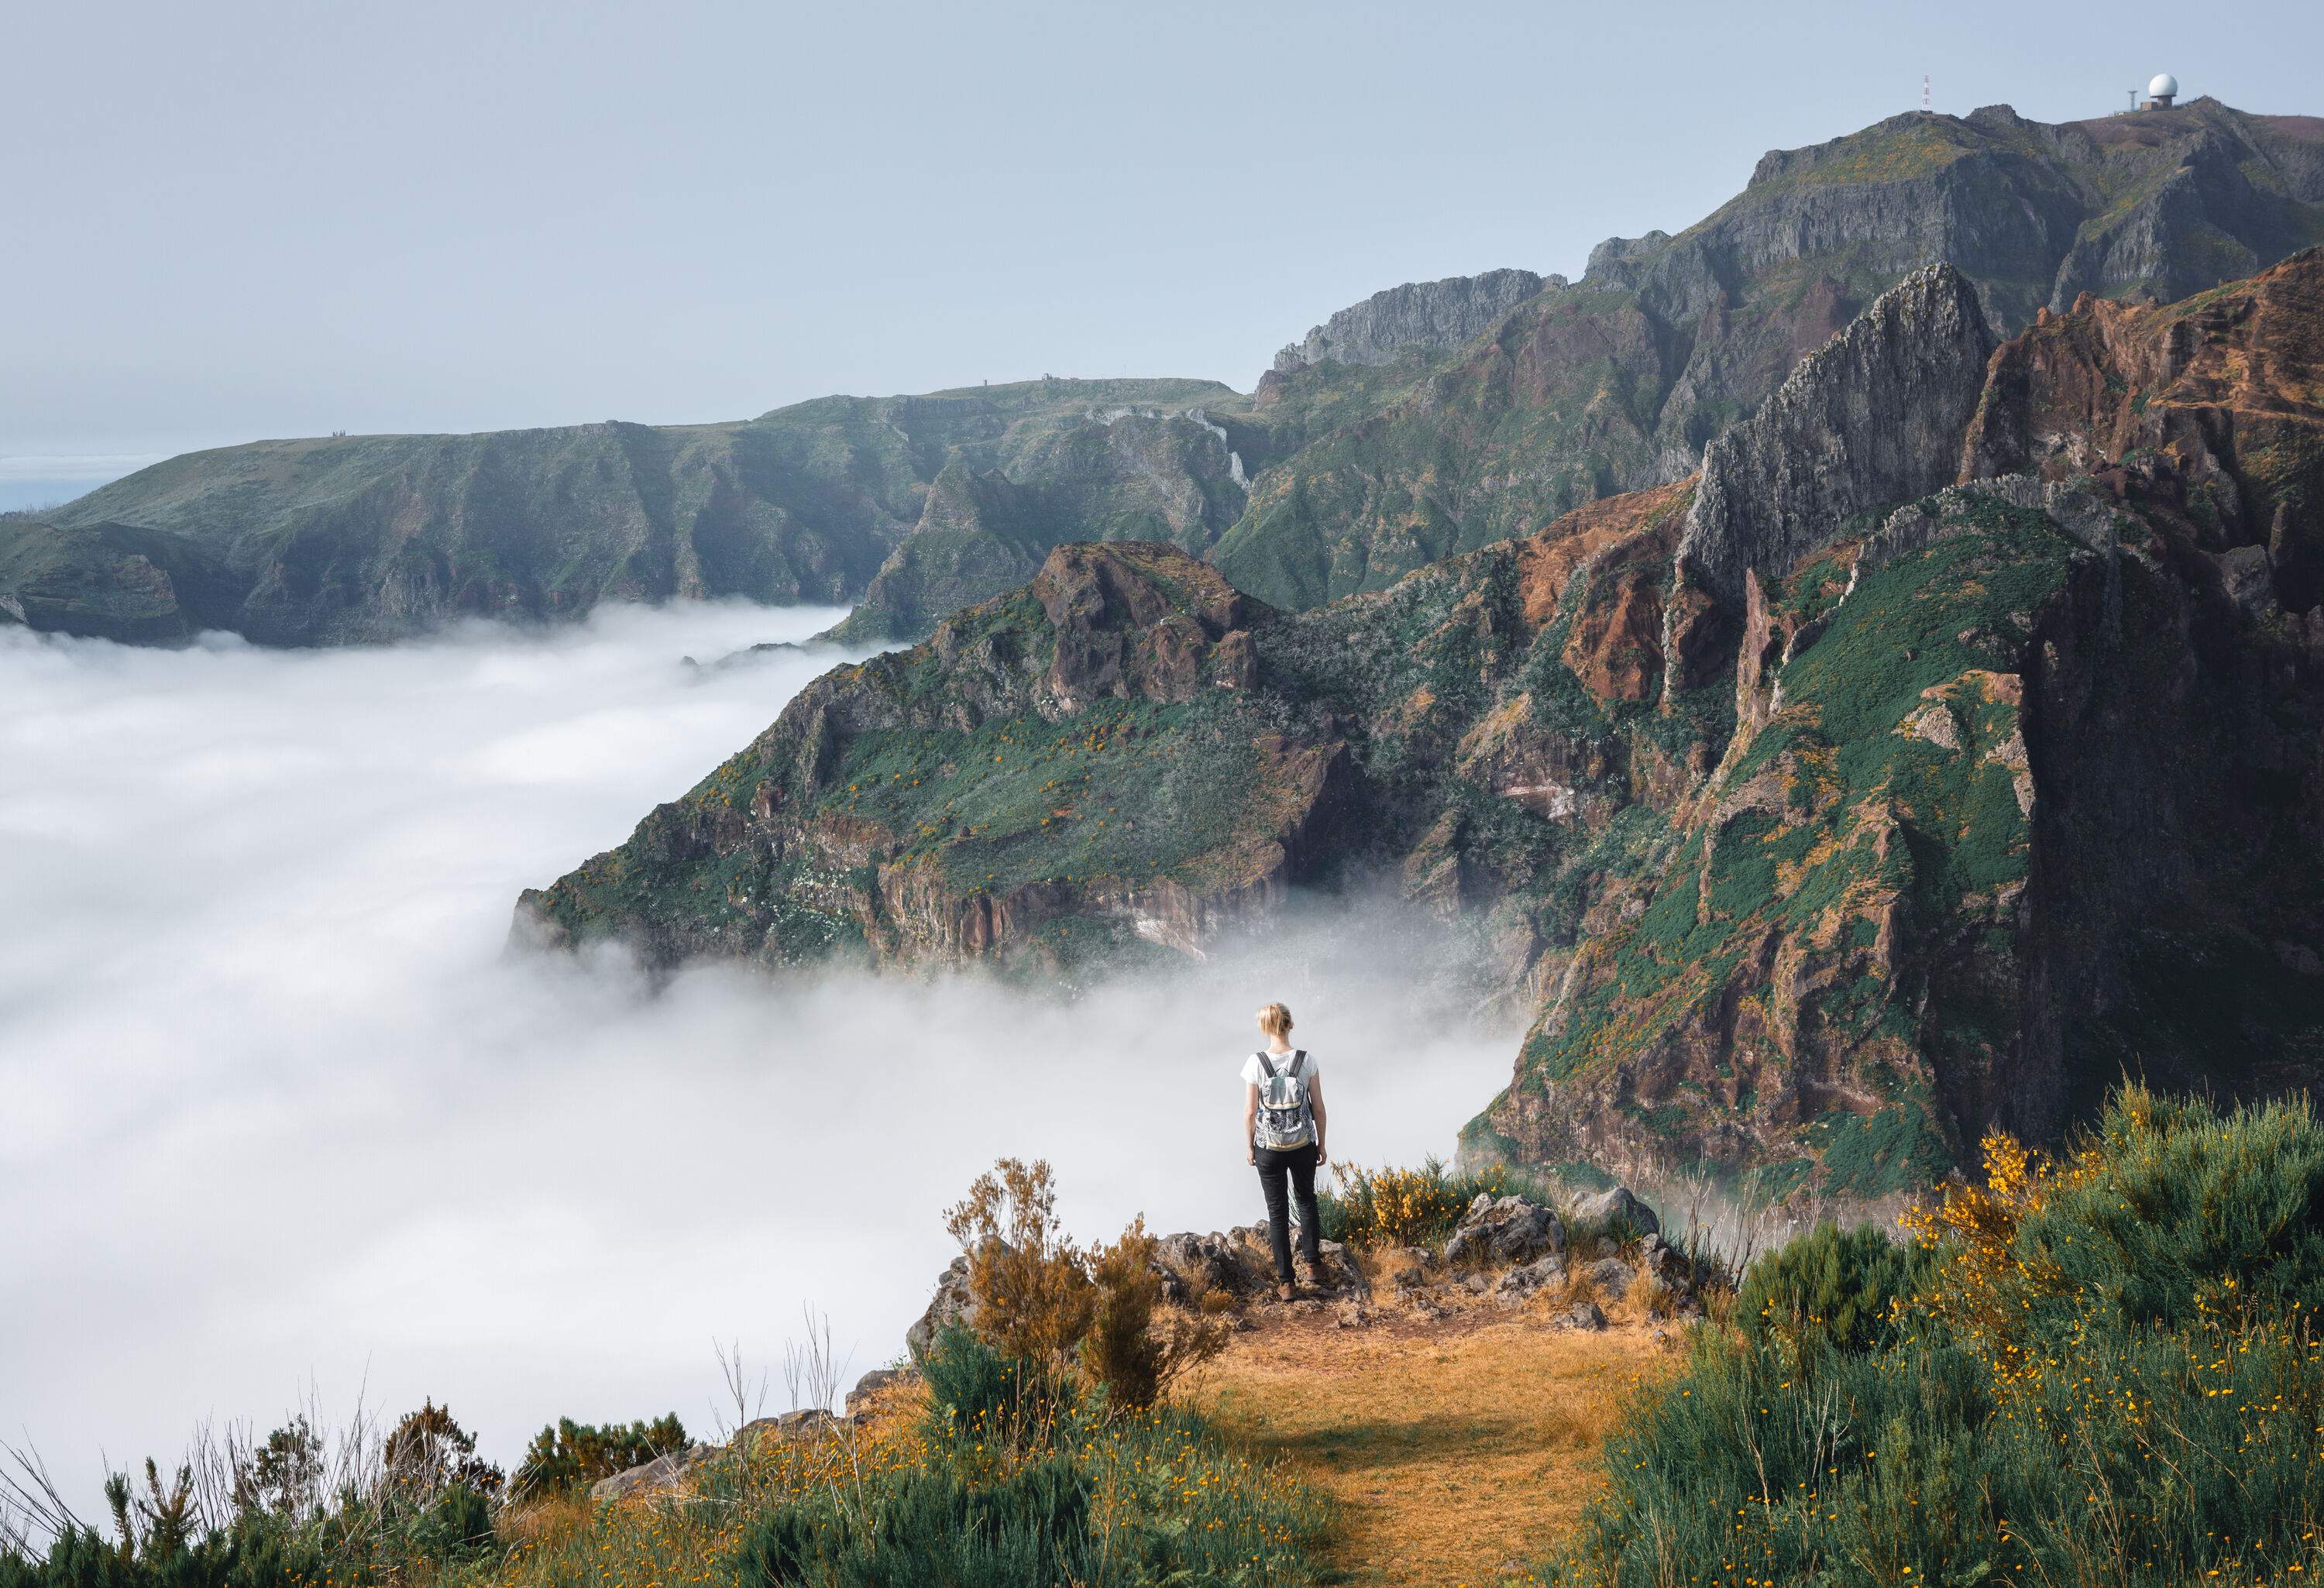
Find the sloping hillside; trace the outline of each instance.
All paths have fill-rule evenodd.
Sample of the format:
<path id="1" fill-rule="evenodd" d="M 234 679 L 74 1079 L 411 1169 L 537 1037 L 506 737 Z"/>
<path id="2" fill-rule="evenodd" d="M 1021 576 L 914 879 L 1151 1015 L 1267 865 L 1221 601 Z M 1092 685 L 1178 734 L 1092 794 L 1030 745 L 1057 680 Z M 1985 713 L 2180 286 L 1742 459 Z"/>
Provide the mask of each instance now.
<path id="1" fill-rule="evenodd" d="M 263 442 L 171 458 L 46 515 L 68 531 L 112 522 L 164 533 L 244 593 L 223 624 L 266 643 L 306 644 L 393 638 L 456 614 L 569 617 L 601 601 L 739 596 L 766 602 L 853 601 L 915 531 L 949 527 L 929 489 L 946 468 L 1022 485 L 1039 551 L 1065 536 L 1063 528 L 1207 545 L 1243 505 L 1223 427 L 1185 417 L 1205 403 L 1240 402 L 1226 387 L 1203 381 L 1043 381 L 898 399 L 821 399 L 738 423 L 659 428 L 621 423 L 463 436 L 386 436 Z M 1020 565 L 1007 561 L 973 591 L 979 598 L 1025 577 Z"/>
<path id="2" fill-rule="evenodd" d="M 2324 620 L 2306 583 L 2320 411 L 2311 397 L 2324 252 L 2310 251 L 2251 281 L 2164 309 L 2086 302 L 1995 350 L 1970 282 L 1943 266 L 1915 273 L 1815 354 L 1685 482 L 1594 503 L 1531 536 L 1428 567 L 1384 590 L 1284 615 L 1171 548 L 1068 547 L 1022 592 L 946 619 L 925 645 L 826 676 L 758 740 L 615 849 L 524 902 L 523 917 L 560 942 L 619 935 L 666 960 L 702 952 L 781 962 L 853 944 L 884 960 L 994 958 L 1053 967 L 1130 947 L 1197 947 L 1226 923 L 1273 909 L 1288 884 L 1378 874 L 1471 937 L 1481 973 L 1536 1015 L 1507 1091 L 1468 1131 L 1469 1155 L 1650 1180 L 1699 1165 L 1868 1205 L 1960 1159 L 1987 1124 L 2047 1138 L 2130 1063 L 2172 1083 L 2237 1090 L 2305 1078 L 2324 1048 L 2324 965 L 2305 946 L 2324 931 Z M 2052 474 L 1982 472 L 2041 457 Z"/>
<path id="3" fill-rule="evenodd" d="M 1695 472 L 1705 445 L 1774 392 L 1794 365 L 1915 267 L 1941 260 L 1974 282 L 1987 320 L 2004 335 L 2025 327 L 2041 307 L 2061 312 L 2082 292 L 2145 301 L 2176 298 L 2246 275 L 2324 238 L 2324 119 L 2252 115 L 2201 99 L 2169 111 L 2050 126 L 1993 106 L 1963 118 L 1911 113 L 1818 146 L 1767 153 L 1739 196 L 1684 232 L 1601 244 L 1579 283 L 1549 285 L 1467 349 L 1381 393 L 1369 412 L 1337 411 L 1321 426 L 1304 415 L 1339 383 L 1330 364 L 1268 376 L 1258 392 L 1263 412 L 1310 439 L 1255 482 L 1249 512 L 1213 555 L 1238 586 L 1292 609 L 1389 584 L 1423 564 L 1533 530 L 1591 498 L 1674 481 Z"/>
<path id="4" fill-rule="evenodd" d="M 233 598 L 221 616 L 204 595 L 153 631 L 219 623 L 272 644 L 393 638 L 456 614 L 569 617 L 603 598 L 862 602 L 840 636 L 862 643 L 924 636 L 941 617 L 1022 583 L 1053 546 L 1077 540 L 1160 539 L 1215 561 L 1237 586 L 1289 611 L 1386 586 L 1423 565 L 1526 534 L 1588 502 L 1690 476 L 1710 440 L 1766 401 L 1803 357 L 1918 265 L 1947 261 L 1973 282 L 1987 323 L 2006 335 L 2086 292 L 2142 302 L 2179 297 L 2247 274 L 2324 237 L 2324 121 L 2245 114 L 2204 99 L 2176 109 L 2052 126 L 1992 106 L 1964 118 L 1908 114 L 1820 146 L 1766 154 L 1742 194 L 1684 232 L 1603 243 L 1578 283 L 1514 270 L 1395 288 L 1334 315 L 1281 356 L 1249 398 L 1206 380 L 1041 381 L 910 397 L 820 399 L 738 423 L 659 428 L 615 423 L 520 432 L 261 442 L 175 458 L 31 522 L 0 524 L 0 567 L 36 567 L 88 595 L 62 604 L 0 585 L 34 623 L 111 632 L 105 609 L 153 605 L 153 568 L 180 567 Z M 103 547 L 55 533 L 107 524 L 173 537 L 167 555 L 134 568 Z"/>

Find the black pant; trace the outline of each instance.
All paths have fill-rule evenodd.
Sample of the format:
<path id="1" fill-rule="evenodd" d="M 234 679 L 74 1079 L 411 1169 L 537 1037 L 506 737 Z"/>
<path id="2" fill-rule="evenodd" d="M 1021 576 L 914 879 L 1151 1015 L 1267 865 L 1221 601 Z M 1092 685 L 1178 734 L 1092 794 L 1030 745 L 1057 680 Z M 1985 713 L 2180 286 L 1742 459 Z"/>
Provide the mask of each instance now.
<path id="1" fill-rule="evenodd" d="M 1279 1280 L 1290 1284 L 1293 1274 L 1286 1204 L 1286 1175 L 1291 1198 L 1296 1198 L 1299 1214 L 1301 1254 L 1313 1270 L 1318 1266 L 1318 1216 L 1314 1190 L 1317 1159 L 1317 1148 L 1312 1143 L 1291 1149 L 1257 1149 L 1256 1162 L 1268 1211 L 1269 1236 Z"/>

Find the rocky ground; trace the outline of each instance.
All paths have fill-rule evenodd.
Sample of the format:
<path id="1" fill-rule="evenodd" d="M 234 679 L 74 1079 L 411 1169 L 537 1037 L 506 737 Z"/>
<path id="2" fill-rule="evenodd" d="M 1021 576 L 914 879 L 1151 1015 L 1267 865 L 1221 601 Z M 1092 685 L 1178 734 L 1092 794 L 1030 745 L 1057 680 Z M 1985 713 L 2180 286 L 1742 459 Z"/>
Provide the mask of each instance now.
<path id="1" fill-rule="evenodd" d="M 1324 1242 L 1323 1286 L 1303 1284 L 1290 1303 L 1277 1299 L 1265 1225 L 1163 1237 L 1157 1268 L 1173 1303 L 1231 1318 L 1229 1346 L 1176 1391 L 1258 1456 L 1279 1460 L 1340 1503 L 1329 1561 L 1348 1583 L 1416 1585 L 1517 1578 L 1559 1542 L 1597 1486 L 1598 1450 L 1625 1390 L 1674 1361 L 1685 1325 L 1719 1300 L 1718 1282 L 1664 1240 L 1651 1210 L 1618 1186 L 1559 1209 L 1517 1196 L 1479 1196 L 1444 1241 L 1368 1251 Z M 902 1366 L 867 1372 L 848 1394 L 843 1413 L 811 1408 L 749 1423 L 722 1445 L 699 1445 L 600 1482 L 593 1494 L 601 1502 L 678 1491 L 698 1469 L 757 1440 L 905 1437 L 922 1404 L 917 1371 Z M 908 1334 L 916 1353 L 949 1321 L 975 1321 L 964 1257 L 940 1275 L 927 1310 Z"/>

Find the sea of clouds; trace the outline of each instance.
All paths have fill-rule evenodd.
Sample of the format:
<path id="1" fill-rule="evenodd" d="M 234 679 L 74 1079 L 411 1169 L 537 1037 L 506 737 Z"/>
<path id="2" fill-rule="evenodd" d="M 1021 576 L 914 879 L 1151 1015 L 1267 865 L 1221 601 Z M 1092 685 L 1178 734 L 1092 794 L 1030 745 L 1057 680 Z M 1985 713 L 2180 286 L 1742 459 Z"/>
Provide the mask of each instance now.
<path id="1" fill-rule="evenodd" d="M 678 663 L 825 627 L 833 611 L 715 606 L 610 610 L 548 634 L 481 625 L 399 646 L 286 654 L 223 640 L 173 652 L 0 632 L 0 1440 L 40 1449 L 70 1496 L 93 1497 L 103 1466 L 175 1453 L 198 1422 L 250 1418 L 261 1431 L 311 1397 L 327 1415 L 446 1402 L 503 1463 L 546 1421 L 678 1415 L 706 1428 L 722 1395 L 714 1338 L 777 1365 L 811 1306 L 855 1372 L 891 1361 L 951 1251 L 940 1211 L 1001 1154 L 1050 1159 L 1075 1234 L 1109 1236 L 1140 1211 L 1161 1231 L 1251 1222 L 1261 1209 L 1239 1144 L 1239 1067 L 1258 1002 L 1282 996 L 1323 1063 L 1336 1153 L 1375 1163 L 1450 1152 L 1455 1131 L 1508 1079 L 1511 1041 L 1466 1019 L 1440 943 L 1330 909 L 1182 973 L 1104 982 L 1071 1001 L 973 978 L 832 974 L 779 983 L 730 968 L 699 968 L 650 991 L 619 955 L 551 959 L 504 952 L 513 898 L 605 847 L 755 734 L 831 657 L 780 653 L 754 666 L 699 672 Z"/>

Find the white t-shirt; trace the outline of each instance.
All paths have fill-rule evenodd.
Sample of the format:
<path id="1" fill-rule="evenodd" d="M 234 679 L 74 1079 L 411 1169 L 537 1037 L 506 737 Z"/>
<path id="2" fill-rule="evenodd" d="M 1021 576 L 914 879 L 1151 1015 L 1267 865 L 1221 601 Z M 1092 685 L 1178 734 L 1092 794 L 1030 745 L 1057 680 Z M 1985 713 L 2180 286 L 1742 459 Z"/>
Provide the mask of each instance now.
<path id="1" fill-rule="evenodd" d="M 1241 1072 L 1241 1077 L 1249 1085 L 1261 1085 L 1266 1076 L 1257 1052 L 1247 1056 Z M 1311 1083 L 1320 1075 L 1320 1065 L 1311 1050 L 1306 1056 L 1300 1071 L 1303 1077 Z M 1287 1073 L 1292 1054 L 1270 1055 L 1278 1074 Z"/>

